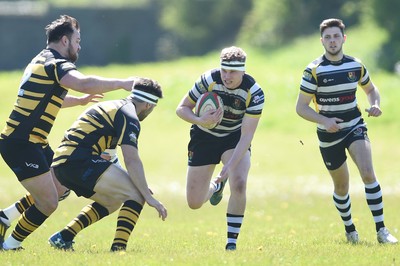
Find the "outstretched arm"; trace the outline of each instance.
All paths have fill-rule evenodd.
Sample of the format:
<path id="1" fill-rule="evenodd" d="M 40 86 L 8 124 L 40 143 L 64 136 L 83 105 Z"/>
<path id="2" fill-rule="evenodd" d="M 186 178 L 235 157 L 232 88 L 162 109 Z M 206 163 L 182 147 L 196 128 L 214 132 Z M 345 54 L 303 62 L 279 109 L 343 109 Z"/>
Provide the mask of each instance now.
<path id="1" fill-rule="evenodd" d="M 71 70 L 60 79 L 60 84 L 65 87 L 69 88 L 73 90 L 87 94 L 99 94 L 119 89 L 123 89 L 127 91 L 131 91 L 134 86 L 134 78 L 121 79 L 111 78 L 107 78 L 96 76 L 87 76 L 83 74 L 77 70 Z"/>
<path id="2" fill-rule="evenodd" d="M 81 105 L 86 105 L 91 102 L 94 103 L 99 102 L 99 98 L 100 99 L 104 98 L 102 94 L 86 94 L 80 97 L 79 97 L 71 95 L 67 95 L 64 100 L 62 107 L 63 108 L 71 107 Z"/>

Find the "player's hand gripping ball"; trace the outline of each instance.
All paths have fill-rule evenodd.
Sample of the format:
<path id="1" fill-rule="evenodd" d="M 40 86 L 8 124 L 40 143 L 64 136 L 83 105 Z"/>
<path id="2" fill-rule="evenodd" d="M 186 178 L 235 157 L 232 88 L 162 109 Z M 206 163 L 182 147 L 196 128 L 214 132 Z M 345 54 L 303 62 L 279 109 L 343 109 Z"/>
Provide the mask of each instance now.
<path id="1" fill-rule="evenodd" d="M 222 99 L 219 95 L 214 92 L 207 92 L 203 94 L 198 98 L 198 99 L 195 106 L 195 114 L 200 117 L 205 113 L 211 110 L 217 110 L 220 106 L 223 110 L 223 103 Z M 221 120 L 214 124 L 211 124 L 205 128 L 211 129 L 216 127 L 222 120 L 222 116 L 221 115 Z"/>

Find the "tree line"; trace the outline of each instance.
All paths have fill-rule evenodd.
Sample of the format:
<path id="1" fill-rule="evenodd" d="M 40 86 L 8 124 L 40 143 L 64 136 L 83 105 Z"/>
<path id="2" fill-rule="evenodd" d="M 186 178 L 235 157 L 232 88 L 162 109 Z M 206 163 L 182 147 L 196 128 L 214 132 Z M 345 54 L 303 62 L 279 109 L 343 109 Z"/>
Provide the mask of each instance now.
<path id="1" fill-rule="evenodd" d="M 378 65 L 382 68 L 393 72 L 394 66 L 400 59 L 400 36 L 398 12 L 400 8 L 400 1 L 394 0 L 340 0 L 332 1 L 310 0 L 183 0 L 176 0 L 162 1 L 154 0 L 150 2 L 161 5 L 160 24 L 166 29 L 165 44 L 172 49 L 165 54 L 173 57 L 180 54 L 189 55 L 204 53 L 211 49 L 218 49 L 225 45 L 232 43 L 243 43 L 260 48 L 273 48 L 281 46 L 300 36 L 317 33 L 319 24 L 323 19 L 333 17 L 341 18 L 349 28 L 368 20 L 372 20 L 387 31 L 389 37 L 382 47 L 379 54 Z"/>

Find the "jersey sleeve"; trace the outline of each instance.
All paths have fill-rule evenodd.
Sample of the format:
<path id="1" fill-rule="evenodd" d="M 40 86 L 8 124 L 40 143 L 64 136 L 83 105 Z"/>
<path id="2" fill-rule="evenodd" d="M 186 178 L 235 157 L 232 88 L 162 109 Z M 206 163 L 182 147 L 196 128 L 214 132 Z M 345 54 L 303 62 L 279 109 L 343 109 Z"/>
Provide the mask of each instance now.
<path id="1" fill-rule="evenodd" d="M 77 69 L 75 65 L 71 62 L 64 60 L 57 60 L 56 63 L 55 72 L 56 78 L 58 82 L 71 70 L 75 70 Z"/>
<path id="2" fill-rule="evenodd" d="M 363 87 L 367 86 L 370 82 L 371 81 L 370 78 L 369 73 L 365 66 L 361 63 L 361 71 L 362 75 L 359 82 L 360 86 Z"/>
<path id="3" fill-rule="evenodd" d="M 303 71 L 303 73 L 300 86 L 300 90 L 302 93 L 311 94 L 315 94 L 317 90 L 317 81 L 312 72 L 313 72 L 312 68 L 308 67 Z"/>
<path id="4" fill-rule="evenodd" d="M 251 87 L 249 91 L 250 97 L 245 114 L 248 116 L 256 117 L 260 117 L 264 106 L 264 101 L 265 101 L 264 97 L 264 93 L 260 86 L 259 87 L 258 83 L 254 83 L 252 87 Z"/>
<path id="5" fill-rule="evenodd" d="M 115 122 L 114 126 L 118 137 L 118 145 L 131 145 L 138 149 L 138 140 L 140 132 L 140 124 L 138 119 L 133 113 L 131 109 L 125 106 L 119 110 L 116 115 Z M 130 110 L 130 112 L 127 111 Z"/>
<path id="6" fill-rule="evenodd" d="M 216 68 L 215 70 L 210 70 L 202 74 L 196 81 L 191 89 L 188 94 L 189 99 L 194 103 L 195 103 L 202 93 L 203 94 L 212 89 L 212 86 L 211 86 L 214 82 L 214 77 L 216 72 Z"/>

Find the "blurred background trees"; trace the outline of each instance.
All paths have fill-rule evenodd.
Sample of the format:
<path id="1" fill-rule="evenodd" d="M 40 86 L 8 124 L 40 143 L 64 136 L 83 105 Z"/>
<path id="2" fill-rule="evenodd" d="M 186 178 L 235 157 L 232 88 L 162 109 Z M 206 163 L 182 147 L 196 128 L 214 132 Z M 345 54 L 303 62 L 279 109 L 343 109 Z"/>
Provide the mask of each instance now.
<path id="1" fill-rule="evenodd" d="M 379 56 L 379 60 L 380 66 L 384 69 L 391 71 L 395 70 L 398 73 L 400 73 L 400 68 L 399 64 L 400 60 L 400 20 L 399 16 L 400 6 L 400 1 L 392 0 L 373 0 L 371 7 L 374 13 L 374 21 L 380 26 L 386 30 L 388 34 L 388 38 L 381 48 Z"/>
<path id="2" fill-rule="evenodd" d="M 347 28 L 367 23 L 374 23 L 385 29 L 389 37 L 377 56 L 380 67 L 386 70 L 393 71 L 396 64 L 400 59 L 400 20 L 397 13 L 400 9 L 400 0 L 342 0 L 330 1 L 308 0 L 156 0 L 38 0 L 22 2 L 47 4 L 49 9 L 55 12 L 62 12 L 69 13 L 69 9 L 86 9 L 95 14 L 92 22 L 84 21 L 85 28 L 95 31 L 98 27 L 96 19 L 100 16 L 106 23 L 115 25 L 110 34 L 116 34 L 124 29 L 132 31 L 132 36 L 138 36 L 135 40 L 128 37 L 126 32 L 121 32 L 118 36 L 123 42 L 119 41 L 112 45 L 119 48 L 114 50 L 110 46 L 103 49 L 112 49 L 102 53 L 110 55 L 103 62 L 113 60 L 120 62 L 167 60 L 189 55 L 201 55 L 221 48 L 228 45 L 247 45 L 263 49 L 273 49 L 289 43 L 302 36 L 319 33 L 319 24 L 324 18 L 335 17 L 343 19 Z M 0 30 L 10 37 L 10 32 L 3 22 L 7 19 L 4 13 L 4 1 L 0 0 Z M 141 47 L 140 57 L 136 48 L 124 52 L 120 47 Z M 84 12 L 79 12 L 78 19 L 81 21 L 85 19 Z M 144 31 L 146 42 L 139 44 Z M 140 14 L 145 14 L 139 19 L 135 20 Z M 121 9 L 120 16 L 109 15 L 119 13 Z M 130 10 L 138 10 L 130 15 Z M 103 36 L 100 32 L 93 36 Z M 112 35 L 107 41 L 114 40 Z M 360 39 L 360 45 L 369 45 L 363 43 Z M 128 28 L 124 28 L 124 24 L 128 24 Z M 28 11 L 25 15 L 32 16 Z M 93 58 L 100 57 L 93 54 Z M 46 23 L 50 20 L 46 18 Z"/>

